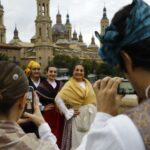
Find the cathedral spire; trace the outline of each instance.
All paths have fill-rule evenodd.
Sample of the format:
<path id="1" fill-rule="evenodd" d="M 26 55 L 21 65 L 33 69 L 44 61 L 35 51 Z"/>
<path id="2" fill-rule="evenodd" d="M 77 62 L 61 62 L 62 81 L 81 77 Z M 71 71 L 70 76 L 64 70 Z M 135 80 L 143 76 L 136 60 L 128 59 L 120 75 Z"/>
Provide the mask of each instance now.
<path id="1" fill-rule="evenodd" d="M 16 25 L 15 26 L 14 35 L 14 39 L 19 39 L 18 32 Z"/>
<path id="2" fill-rule="evenodd" d="M 107 11 L 105 6 L 104 5 L 103 12 L 103 18 L 101 19 L 108 19 L 107 16 Z"/>
<path id="3" fill-rule="evenodd" d="M 78 41 L 76 40 L 78 40 L 77 35 L 76 29 L 75 31 L 74 29 L 73 36 L 72 40 Z"/>
<path id="4" fill-rule="evenodd" d="M 100 30 L 101 35 L 104 35 L 105 34 L 105 30 L 109 24 L 109 21 L 107 17 L 107 11 L 105 5 L 103 9 L 103 14 L 102 18 L 100 22 L 100 24 L 101 32 Z"/>
<path id="5" fill-rule="evenodd" d="M 79 42 L 83 43 L 83 37 L 81 33 L 81 31 L 79 37 Z"/>
<path id="6" fill-rule="evenodd" d="M 70 24 L 69 14 L 67 12 L 66 19 L 66 24 Z"/>
<path id="7" fill-rule="evenodd" d="M 94 36 L 92 36 L 91 41 L 91 45 L 95 45 L 95 41 Z"/>
<path id="8" fill-rule="evenodd" d="M 72 30 L 72 26 L 70 22 L 69 15 L 67 12 L 66 18 L 66 22 L 65 26 L 67 31 L 68 40 L 72 39 L 71 38 Z"/>
<path id="9" fill-rule="evenodd" d="M 58 8 L 58 12 L 56 18 L 56 23 L 58 24 L 62 24 L 61 16 L 60 11 Z"/>
<path id="10" fill-rule="evenodd" d="M 34 36 L 32 37 L 31 42 L 37 44 L 37 45 L 45 43 L 48 44 L 52 43 L 52 39 L 51 26 L 51 22 L 52 24 L 51 20 L 49 12 L 50 12 L 49 10 L 50 0 L 36 0 L 37 4 L 37 16 L 35 22 L 36 32 Z"/>

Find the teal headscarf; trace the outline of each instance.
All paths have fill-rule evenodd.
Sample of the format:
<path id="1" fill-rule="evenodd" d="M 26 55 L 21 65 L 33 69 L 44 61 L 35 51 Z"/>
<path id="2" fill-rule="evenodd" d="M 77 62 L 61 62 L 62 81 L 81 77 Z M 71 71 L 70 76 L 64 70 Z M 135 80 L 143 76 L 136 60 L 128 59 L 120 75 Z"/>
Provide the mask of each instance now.
<path id="1" fill-rule="evenodd" d="M 99 32 L 95 32 L 96 37 L 99 39 L 102 44 L 102 46 L 103 47 L 99 48 L 99 54 L 103 60 L 110 64 L 115 65 L 119 64 L 119 53 L 122 49 L 125 46 L 137 43 L 138 42 L 150 37 L 150 6 L 147 4 L 142 0 L 133 0 L 132 6 L 133 6 L 129 14 L 129 15 L 126 19 L 125 24 L 124 35 L 122 39 L 119 38 L 119 34 L 115 26 L 116 25 L 111 24 L 106 28 L 105 35 L 103 36 L 101 36 L 97 33 Z"/>

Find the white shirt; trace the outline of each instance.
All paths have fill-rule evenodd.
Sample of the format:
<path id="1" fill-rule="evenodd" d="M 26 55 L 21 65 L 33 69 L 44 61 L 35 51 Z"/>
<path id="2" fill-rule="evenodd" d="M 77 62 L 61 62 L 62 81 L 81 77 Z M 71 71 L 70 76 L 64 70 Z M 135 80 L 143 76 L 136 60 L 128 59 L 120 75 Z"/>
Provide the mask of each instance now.
<path id="1" fill-rule="evenodd" d="M 31 77 L 31 80 L 35 86 L 37 88 L 39 85 L 41 81 L 40 79 L 40 77 L 38 81 L 34 81 Z"/>
<path id="2" fill-rule="evenodd" d="M 45 141 L 49 141 L 53 148 L 53 150 L 59 150 L 59 149 L 56 143 L 57 140 L 55 136 L 56 135 L 52 135 L 54 134 L 52 133 L 50 128 L 48 124 L 45 122 L 46 123 L 42 123 L 39 127 L 38 129 L 39 135 L 41 140 Z"/>
<path id="3" fill-rule="evenodd" d="M 83 80 L 82 82 L 79 82 L 79 85 L 83 88 L 85 89 L 86 88 L 86 84 Z"/>
<path id="4" fill-rule="evenodd" d="M 144 144 L 141 136 L 135 125 L 133 123 L 130 118 L 125 115 L 119 115 L 115 117 L 112 117 L 111 115 L 104 113 L 97 112 L 95 119 L 88 133 L 84 137 L 80 145 L 76 150 L 145 150 Z"/>
<path id="5" fill-rule="evenodd" d="M 57 84 L 55 80 L 51 81 L 48 79 L 47 78 L 48 83 L 54 88 L 56 88 Z"/>

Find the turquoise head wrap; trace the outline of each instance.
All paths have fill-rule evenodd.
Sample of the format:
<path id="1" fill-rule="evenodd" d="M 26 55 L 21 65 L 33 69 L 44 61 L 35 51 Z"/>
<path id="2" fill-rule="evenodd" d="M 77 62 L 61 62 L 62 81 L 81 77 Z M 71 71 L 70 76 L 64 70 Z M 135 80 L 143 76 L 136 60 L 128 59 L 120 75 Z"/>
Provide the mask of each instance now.
<path id="1" fill-rule="evenodd" d="M 99 39 L 102 44 L 102 46 L 103 47 L 99 48 L 99 54 L 103 60 L 110 64 L 115 65 L 119 64 L 119 54 L 123 47 L 127 46 L 128 45 L 134 44 L 145 39 L 150 37 L 150 6 L 147 4 L 142 0 L 133 0 L 132 6 L 133 5 L 128 17 L 126 18 L 125 22 L 124 35 L 122 39 L 119 38 L 119 33 L 116 28 L 115 25 L 111 24 L 106 28 L 105 35 L 103 36 L 99 35 L 99 33 L 97 32 L 95 32 L 96 37 Z"/>

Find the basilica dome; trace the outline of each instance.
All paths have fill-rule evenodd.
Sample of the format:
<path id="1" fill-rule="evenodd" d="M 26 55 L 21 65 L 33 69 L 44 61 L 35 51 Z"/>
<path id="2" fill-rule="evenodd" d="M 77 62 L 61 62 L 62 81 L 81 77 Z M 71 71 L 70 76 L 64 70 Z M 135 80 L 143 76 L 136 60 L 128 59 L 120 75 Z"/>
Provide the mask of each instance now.
<path id="1" fill-rule="evenodd" d="M 63 33 L 63 35 L 66 31 L 66 29 L 64 25 L 62 24 L 55 24 L 52 28 L 52 32 L 56 34 L 62 33 L 61 34 Z"/>

